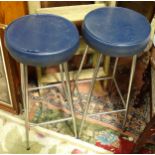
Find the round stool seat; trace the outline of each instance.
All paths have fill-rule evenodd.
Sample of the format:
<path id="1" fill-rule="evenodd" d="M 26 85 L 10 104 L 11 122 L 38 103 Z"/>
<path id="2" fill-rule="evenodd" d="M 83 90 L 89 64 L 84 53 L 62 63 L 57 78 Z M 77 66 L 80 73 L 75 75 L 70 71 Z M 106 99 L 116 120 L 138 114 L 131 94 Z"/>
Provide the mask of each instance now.
<path id="1" fill-rule="evenodd" d="M 130 56 L 136 54 L 137 54 L 143 50 L 146 46 L 149 40 L 150 30 L 150 25 L 146 18 L 142 15 L 132 10 L 120 7 L 104 7 L 106 8 L 101 8 L 94 10 L 87 14 L 87 15 L 84 20 L 82 29 L 84 38 L 88 44 L 89 45 L 104 54 L 116 57 Z"/>
<path id="2" fill-rule="evenodd" d="M 59 64 L 64 62 L 71 58 L 71 57 L 75 52 L 79 45 L 79 35 L 77 30 L 75 26 L 69 21 L 64 18 L 57 16 L 49 14 L 38 14 L 34 15 L 28 15 L 18 19 L 11 23 L 7 28 L 5 32 L 5 43 L 10 53 L 17 61 L 22 63 L 25 64 L 35 66 L 46 66 Z"/>

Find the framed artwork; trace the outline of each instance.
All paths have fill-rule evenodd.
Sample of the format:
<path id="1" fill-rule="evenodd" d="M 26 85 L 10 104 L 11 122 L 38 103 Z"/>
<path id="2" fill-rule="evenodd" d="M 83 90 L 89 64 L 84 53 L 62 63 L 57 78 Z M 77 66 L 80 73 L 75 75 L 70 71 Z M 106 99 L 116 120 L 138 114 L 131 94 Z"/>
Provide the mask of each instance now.
<path id="1" fill-rule="evenodd" d="M 20 90 L 19 75 L 16 62 L 12 59 L 4 45 L 4 31 L 5 27 L 0 27 L 0 109 L 8 111 L 12 113 L 14 113 L 18 114 L 20 110 Z"/>
<path id="2" fill-rule="evenodd" d="M 5 64 L 3 51 L 2 48 L 1 39 L 0 41 L 0 52 L 1 50 L 0 55 L 0 103 L 8 106 L 12 106 L 13 103 L 12 102 L 11 94 L 10 89 L 9 81 L 8 80 L 6 68 Z"/>

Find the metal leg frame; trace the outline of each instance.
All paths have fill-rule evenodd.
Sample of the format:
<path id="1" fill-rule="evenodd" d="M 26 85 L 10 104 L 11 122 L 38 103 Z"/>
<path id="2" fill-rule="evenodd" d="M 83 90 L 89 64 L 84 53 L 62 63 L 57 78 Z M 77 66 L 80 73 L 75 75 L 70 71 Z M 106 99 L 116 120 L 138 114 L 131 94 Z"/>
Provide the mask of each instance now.
<path id="1" fill-rule="evenodd" d="M 74 95 L 76 89 L 79 99 L 79 103 L 81 107 L 82 111 L 83 109 L 82 103 L 81 105 L 82 100 L 78 87 L 78 80 L 83 67 L 85 59 L 87 55 L 89 48 L 89 46 L 87 45 L 82 58 L 78 71 L 75 78 L 75 85 L 73 89 L 73 93 Z"/>
<path id="2" fill-rule="evenodd" d="M 89 46 L 87 45 L 85 50 L 81 61 L 80 66 L 76 75 L 75 80 L 75 88 L 74 86 L 73 91 L 74 93 L 76 89 L 77 92 L 79 97 L 80 102 L 81 101 L 81 97 L 80 93 L 78 89 L 78 83 L 82 83 L 89 82 L 92 80 L 90 79 L 86 79 L 80 80 L 78 79 L 83 67 L 85 59 L 89 49 Z M 63 83 L 61 82 L 62 83 L 49 84 L 49 85 L 37 87 L 29 88 L 29 91 L 33 91 L 41 89 L 51 88 L 53 87 L 58 86 Z M 113 78 L 111 77 L 100 77 L 95 80 L 104 80 L 102 79 L 108 80 Z M 59 66 L 60 70 L 60 72 L 62 71 L 63 73 L 62 67 Z M 62 74 L 61 77 L 62 79 Z"/>
<path id="3" fill-rule="evenodd" d="M 94 87 L 97 75 L 100 65 L 103 55 L 101 54 L 100 54 L 97 60 L 97 64 L 95 68 L 92 80 L 91 87 L 90 85 L 90 90 L 88 96 L 87 102 L 85 107 L 83 116 L 82 121 L 80 127 L 79 134 L 79 138 L 81 135 L 82 131 L 84 123 L 84 122 L 86 119 L 89 107 L 91 99 L 92 94 Z"/>
<path id="4" fill-rule="evenodd" d="M 113 71 L 112 76 L 113 77 L 104 77 L 100 79 L 104 80 L 111 79 L 113 80 L 116 87 L 118 93 L 120 97 L 125 108 L 123 109 L 110 111 L 108 112 L 103 112 L 91 114 L 88 114 L 88 110 L 90 105 L 91 98 L 94 87 L 95 82 L 98 78 L 97 79 L 97 74 L 99 69 L 102 57 L 102 54 L 100 54 L 99 59 L 98 57 L 97 62 L 98 62 L 95 68 L 91 84 L 90 92 L 89 90 L 87 102 L 85 107 L 84 112 L 81 123 L 79 132 L 79 136 L 80 138 L 83 128 L 84 124 L 84 120 L 85 122 L 87 116 L 91 116 L 98 115 L 108 114 L 112 113 L 121 112 L 125 111 L 125 117 L 123 121 L 123 129 L 125 128 L 127 117 L 129 109 L 129 101 L 131 92 L 131 88 L 133 80 L 136 64 L 136 62 L 137 56 L 135 55 L 133 56 L 131 68 L 129 83 L 127 95 L 127 97 L 126 101 L 125 101 L 121 92 L 118 85 L 116 80 L 115 77 L 116 72 L 117 68 L 118 60 L 120 58 L 116 58 Z"/>
<path id="5" fill-rule="evenodd" d="M 63 74 L 64 70 L 63 72 L 63 66 L 61 65 L 59 65 L 60 73 L 62 85 L 64 96 L 65 94 L 65 101 L 68 97 L 66 96 L 68 96 L 65 83 L 64 80 L 64 72 Z"/>
<path id="6" fill-rule="evenodd" d="M 68 101 L 70 105 L 73 122 L 73 126 L 75 135 L 76 138 L 77 136 L 77 134 L 76 121 L 74 109 L 72 95 L 71 93 L 70 80 L 68 68 L 68 64 L 66 63 L 64 63 L 63 66 L 66 78 L 66 82 L 68 97 Z"/>
<path id="7" fill-rule="evenodd" d="M 65 118 L 61 119 L 55 120 L 39 123 L 30 123 L 29 120 L 29 106 L 28 95 L 28 91 L 33 91 L 28 89 L 28 75 L 27 66 L 23 64 L 20 64 L 21 78 L 21 84 L 22 98 L 24 107 L 25 115 L 25 124 L 26 142 L 26 149 L 28 150 L 30 149 L 29 138 L 29 131 L 30 127 L 41 125 L 57 123 L 63 122 L 69 120 L 73 120 L 73 125 L 74 129 L 75 137 L 77 137 L 77 133 L 76 122 L 74 109 L 73 104 L 73 102 L 69 80 L 70 80 L 69 76 L 68 67 L 67 63 L 62 64 L 64 65 L 60 65 L 61 73 L 61 77 L 64 90 L 66 97 L 70 105 L 71 111 L 71 113 L 72 117 Z M 63 76 L 63 70 L 64 68 L 64 72 L 66 79 L 66 86 L 65 84 Z M 51 86 L 49 87 L 43 87 L 43 89 L 48 88 L 52 87 Z"/>
<path id="8" fill-rule="evenodd" d="M 28 94 L 28 77 L 27 66 L 22 64 L 20 64 L 21 74 L 21 80 L 22 96 L 23 102 L 25 113 L 25 125 L 26 141 L 26 149 L 28 150 L 30 149 L 29 140 L 29 127 L 30 129 L 29 120 L 29 109 Z"/>
<path id="9" fill-rule="evenodd" d="M 115 86 L 120 97 L 125 108 L 125 104 L 126 104 L 121 92 L 118 85 L 116 80 L 115 77 L 115 76 L 117 69 L 118 62 L 119 58 L 117 57 L 115 61 L 113 72 L 112 76 Z"/>
<path id="10" fill-rule="evenodd" d="M 126 105 L 125 109 L 126 107 L 125 117 L 123 123 L 123 130 L 125 130 L 125 127 L 128 113 L 129 109 L 129 102 L 131 91 L 132 84 L 135 70 L 137 57 L 138 56 L 134 55 L 133 58 L 131 67 L 130 76 L 128 90 L 126 102 Z"/>
<path id="11" fill-rule="evenodd" d="M 78 79 L 83 67 L 85 59 L 89 49 L 89 46 L 87 45 L 82 58 L 79 68 L 77 74 L 75 78 L 75 86 L 73 90 L 74 93 L 75 89 L 77 90 L 79 97 L 80 95 L 78 88 Z"/>

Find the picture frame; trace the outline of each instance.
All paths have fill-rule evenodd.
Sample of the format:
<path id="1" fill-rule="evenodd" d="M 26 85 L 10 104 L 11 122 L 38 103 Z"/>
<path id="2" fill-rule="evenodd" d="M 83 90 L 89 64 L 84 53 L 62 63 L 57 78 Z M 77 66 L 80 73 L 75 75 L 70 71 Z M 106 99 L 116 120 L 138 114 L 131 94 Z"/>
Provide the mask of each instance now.
<path id="1" fill-rule="evenodd" d="M 20 90 L 20 83 L 19 68 L 17 63 L 9 54 L 5 46 L 4 39 L 4 33 L 6 26 L 7 25 L 4 25 L 0 24 L 0 109 L 16 114 L 19 114 L 20 112 L 21 99 Z"/>

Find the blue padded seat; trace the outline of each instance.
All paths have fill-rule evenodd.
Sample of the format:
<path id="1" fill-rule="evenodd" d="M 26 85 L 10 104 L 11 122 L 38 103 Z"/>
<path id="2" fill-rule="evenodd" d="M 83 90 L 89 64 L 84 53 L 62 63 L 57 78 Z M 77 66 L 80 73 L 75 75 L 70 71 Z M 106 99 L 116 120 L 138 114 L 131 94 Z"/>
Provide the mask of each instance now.
<path id="1" fill-rule="evenodd" d="M 7 28 L 5 32 L 5 43 L 7 48 L 14 59 L 24 64 L 35 66 L 47 66 L 59 64 L 64 62 L 71 58 L 71 57 L 75 52 L 79 45 L 79 35 L 77 30 L 75 26 L 69 21 L 64 18 L 57 16 L 49 14 L 34 14 L 32 15 L 28 15 L 20 18 L 11 23 Z"/>
<path id="2" fill-rule="evenodd" d="M 88 44 L 89 45 L 104 54 L 116 57 L 131 56 L 140 52 L 143 51 L 147 44 L 149 40 L 150 30 L 150 25 L 146 18 L 142 15 L 132 10 L 120 7 L 103 7 L 105 8 L 101 8 L 94 10 L 87 14 L 85 18 L 83 23 L 82 30 L 84 38 Z"/>

